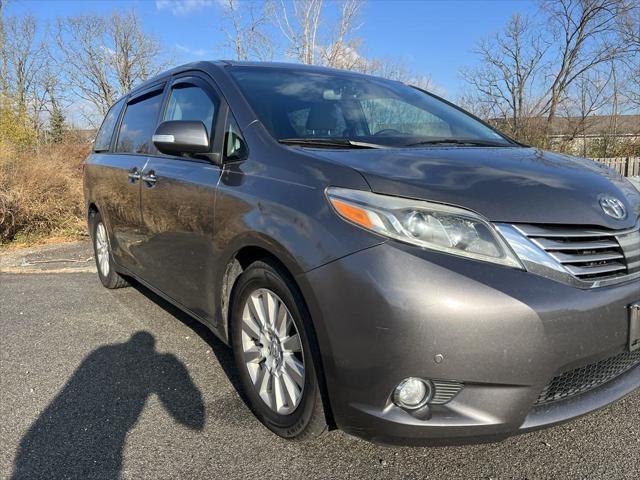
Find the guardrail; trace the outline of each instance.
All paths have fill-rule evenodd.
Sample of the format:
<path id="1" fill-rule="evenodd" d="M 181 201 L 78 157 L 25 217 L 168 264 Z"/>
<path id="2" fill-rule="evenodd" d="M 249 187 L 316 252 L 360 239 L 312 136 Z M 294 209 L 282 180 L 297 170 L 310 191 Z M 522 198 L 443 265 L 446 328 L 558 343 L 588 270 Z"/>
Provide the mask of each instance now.
<path id="1" fill-rule="evenodd" d="M 628 177 L 640 176 L 640 157 L 620 157 L 616 158 L 595 158 L 591 159 L 604 164 L 614 169 L 621 174 Z"/>

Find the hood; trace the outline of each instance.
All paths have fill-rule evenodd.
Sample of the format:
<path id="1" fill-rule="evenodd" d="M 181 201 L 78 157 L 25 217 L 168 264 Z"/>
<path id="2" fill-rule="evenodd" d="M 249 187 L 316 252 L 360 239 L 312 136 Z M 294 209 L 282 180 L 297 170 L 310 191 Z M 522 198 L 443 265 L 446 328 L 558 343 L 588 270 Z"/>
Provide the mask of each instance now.
<path id="1" fill-rule="evenodd" d="M 491 148 L 454 147 L 448 148 L 373 149 L 361 150 L 313 150 L 313 155 L 354 168 L 363 175 L 374 192 L 450 204 L 474 210 L 494 222 L 581 225 L 620 229 L 631 228 L 636 225 L 640 212 L 640 194 L 630 182 L 608 167 L 586 159 L 548 152 L 533 148 L 511 147 Z M 627 208 L 627 217 L 621 221 L 606 215 L 598 202 L 603 195 L 610 195 L 622 201 Z"/>

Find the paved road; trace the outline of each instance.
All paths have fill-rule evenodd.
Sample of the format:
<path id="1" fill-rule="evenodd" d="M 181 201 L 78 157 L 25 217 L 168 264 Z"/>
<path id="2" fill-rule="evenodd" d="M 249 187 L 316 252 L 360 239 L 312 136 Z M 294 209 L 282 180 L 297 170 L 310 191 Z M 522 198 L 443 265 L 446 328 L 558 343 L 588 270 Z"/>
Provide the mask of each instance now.
<path id="1" fill-rule="evenodd" d="M 541 478 L 598 479 L 638 478 L 640 467 L 640 392 L 607 409 L 564 426 L 509 439 L 505 443 L 467 447 L 427 448 L 389 448 L 376 446 L 334 431 L 315 443 L 300 444 L 283 441 L 270 434 L 254 419 L 234 388 L 235 380 L 229 351 L 202 327 L 141 287 L 105 291 L 83 262 L 76 262 L 79 271 L 49 263 L 39 271 L 26 259 L 24 269 L 30 273 L 7 273 L 21 270 L 7 267 L 0 277 L 0 478 L 10 477 L 16 466 L 24 473 L 45 472 L 38 478 L 151 478 L 155 479 L 338 478 L 537 479 Z M 72 249 L 77 258 L 81 260 L 84 254 Z"/>

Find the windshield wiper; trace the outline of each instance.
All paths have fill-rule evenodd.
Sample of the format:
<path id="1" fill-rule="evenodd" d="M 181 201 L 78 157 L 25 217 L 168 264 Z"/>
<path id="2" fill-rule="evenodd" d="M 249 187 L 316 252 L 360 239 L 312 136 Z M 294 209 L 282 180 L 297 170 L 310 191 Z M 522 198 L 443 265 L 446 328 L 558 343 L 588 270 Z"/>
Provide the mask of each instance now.
<path id="1" fill-rule="evenodd" d="M 496 142 L 484 140 L 466 139 L 443 138 L 441 139 L 427 140 L 408 144 L 403 146 L 408 147 L 427 145 L 444 145 L 448 144 L 459 145 L 486 146 L 506 147 L 510 145 L 500 142 Z"/>
<path id="2" fill-rule="evenodd" d="M 355 148 L 388 148 L 387 146 L 379 144 L 357 141 L 346 138 L 318 138 L 303 137 L 299 138 L 289 138 L 279 139 L 278 142 L 283 144 L 292 145 L 326 147 Z"/>

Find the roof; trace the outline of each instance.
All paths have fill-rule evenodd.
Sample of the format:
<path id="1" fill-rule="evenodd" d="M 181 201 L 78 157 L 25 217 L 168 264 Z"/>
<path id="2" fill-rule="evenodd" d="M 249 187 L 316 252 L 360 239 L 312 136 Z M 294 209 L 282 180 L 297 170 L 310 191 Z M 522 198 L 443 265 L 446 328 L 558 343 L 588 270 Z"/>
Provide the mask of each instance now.
<path id="1" fill-rule="evenodd" d="M 197 62 L 193 62 L 174 67 L 174 68 L 164 71 L 157 75 L 148 79 L 134 87 L 131 91 L 126 94 L 125 96 L 138 91 L 143 90 L 149 86 L 162 80 L 174 74 L 187 69 L 191 69 L 198 70 L 213 65 L 218 62 L 206 61 L 201 61 Z"/>
<path id="2" fill-rule="evenodd" d="M 213 63 L 224 64 L 224 65 L 240 67 L 276 68 L 280 69 L 301 70 L 312 72 L 337 73 L 345 73 L 359 75 L 367 75 L 360 72 L 350 70 L 338 69 L 324 66 L 287 62 L 271 62 L 249 61 L 222 60 L 217 62 L 211 62 Z"/>
<path id="3" fill-rule="evenodd" d="M 241 67 L 289 69 L 289 70 L 304 71 L 319 73 L 331 73 L 335 74 L 377 77 L 374 75 L 370 75 L 355 71 L 338 69 L 329 67 L 296 63 L 282 62 L 234 61 L 236 60 L 209 60 L 203 61 L 193 62 L 177 66 L 147 80 L 135 87 L 130 93 L 138 92 L 159 81 L 160 81 L 173 74 L 187 69 L 202 70 L 209 70 L 213 67 L 222 67 L 226 66 Z"/>

